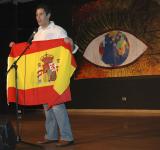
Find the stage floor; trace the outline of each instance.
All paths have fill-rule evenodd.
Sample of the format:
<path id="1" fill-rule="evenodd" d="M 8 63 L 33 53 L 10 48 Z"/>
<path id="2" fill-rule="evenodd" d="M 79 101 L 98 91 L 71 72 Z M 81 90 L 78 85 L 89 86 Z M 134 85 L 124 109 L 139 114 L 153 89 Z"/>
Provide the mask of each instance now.
<path id="1" fill-rule="evenodd" d="M 48 150 L 57 150 L 61 149 L 70 150 L 159 150 L 160 148 L 159 141 L 160 143 L 160 116 L 147 116 L 139 115 L 141 116 L 130 115 L 132 116 L 126 115 L 113 115 L 115 116 L 109 115 L 102 115 L 80 114 L 82 113 L 74 114 L 73 112 L 69 114 L 75 140 L 75 144 L 64 148 L 60 148 L 56 147 L 54 143 L 43 145 L 41 148 L 32 146 L 26 144 L 20 143 L 16 145 L 16 150 L 41 150 L 39 149 Z M 44 120 L 45 120 L 44 116 L 43 111 L 39 111 L 24 111 L 20 125 L 20 133 L 22 140 L 36 144 L 38 140 L 43 138 L 44 134 Z M 6 115 L 2 117 L 9 118 L 13 124 L 16 129 L 16 119 L 15 114 Z"/>

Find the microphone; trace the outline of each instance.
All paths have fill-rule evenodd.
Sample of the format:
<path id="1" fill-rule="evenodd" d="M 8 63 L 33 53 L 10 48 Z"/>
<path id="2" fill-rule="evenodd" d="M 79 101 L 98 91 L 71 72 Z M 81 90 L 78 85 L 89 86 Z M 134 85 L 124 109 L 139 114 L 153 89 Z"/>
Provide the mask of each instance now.
<path id="1" fill-rule="evenodd" d="M 31 44 L 32 41 L 34 37 L 38 30 L 38 28 L 36 28 L 31 35 L 27 41 L 27 43 Z"/>

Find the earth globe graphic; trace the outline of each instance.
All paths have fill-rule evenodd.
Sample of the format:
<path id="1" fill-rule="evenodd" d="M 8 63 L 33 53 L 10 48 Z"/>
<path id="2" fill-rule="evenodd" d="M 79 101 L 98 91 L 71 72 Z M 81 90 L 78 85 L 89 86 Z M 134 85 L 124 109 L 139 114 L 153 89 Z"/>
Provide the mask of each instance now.
<path id="1" fill-rule="evenodd" d="M 110 66 L 115 67 L 120 65 L 127 59 L 129 52 L 129 43 L 127 37 L 124 32 L 118 31 L 113 31 L 109 32 L 105 35 L 104 40 L 100 43 L 99 47 L 99 51 L 101 58 L 101 59 L 105 64 L 109 64 Z"/>

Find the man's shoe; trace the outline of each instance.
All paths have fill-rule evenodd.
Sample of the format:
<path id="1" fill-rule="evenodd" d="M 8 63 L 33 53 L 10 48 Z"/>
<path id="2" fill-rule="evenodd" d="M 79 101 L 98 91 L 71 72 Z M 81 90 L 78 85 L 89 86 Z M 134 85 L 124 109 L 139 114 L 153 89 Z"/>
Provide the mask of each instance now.
<path id="1" fill-rule="evenodd" d="M 36 144 L 44 144 L 55 143 L 59 141 L 57 140 L 51 140 L 45 139 L 41 141 L 36 142 L 38 143 Z"/>
<path id="2" fill-rule="evenodd" d="M 57 144 L 56 142 L 56 146 L 59 147 L 63 147 L 68 146 L 74 144 L 74 141 L 68 141 L 60 140 L 60 142 L 59 140 Z"/>

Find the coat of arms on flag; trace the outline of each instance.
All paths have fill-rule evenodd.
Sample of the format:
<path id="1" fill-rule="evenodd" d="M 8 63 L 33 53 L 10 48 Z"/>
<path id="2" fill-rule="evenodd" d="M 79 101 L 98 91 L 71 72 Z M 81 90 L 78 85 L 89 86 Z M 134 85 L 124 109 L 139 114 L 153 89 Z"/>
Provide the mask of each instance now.
<path id="1" fill-rule="evenodd" d="M 50 55 L 46 53 L 47 54 L 43 55 L 40 59 L 40 62 L 38 62 L 38 69 L 37 74 L 38 82 L 40 83 L 42 82 L 46 82 L 55 81 L 57 77 L 58 68 L 60 60 L 61 59 L 54 59 L 54 56 L 52 55 Z"/>

